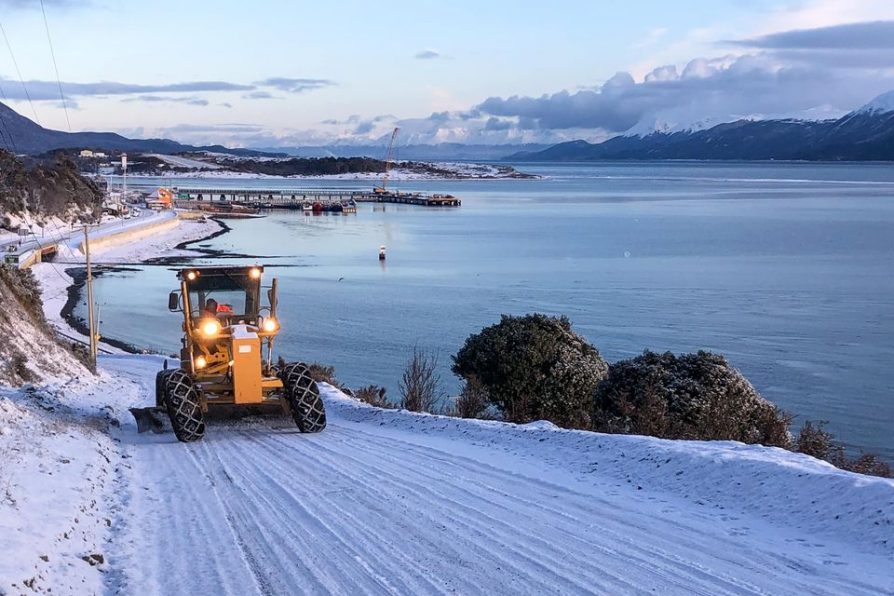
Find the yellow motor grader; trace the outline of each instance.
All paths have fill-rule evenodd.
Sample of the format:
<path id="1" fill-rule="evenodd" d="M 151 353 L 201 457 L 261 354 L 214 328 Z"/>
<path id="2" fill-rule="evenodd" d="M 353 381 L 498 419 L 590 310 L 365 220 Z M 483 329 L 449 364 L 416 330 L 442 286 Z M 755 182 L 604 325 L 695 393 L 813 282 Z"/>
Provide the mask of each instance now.
<path id="1" fill-rule="evenodd" d="M 219 406 L 254 406 L 278 403 L 294 420 L 301 432 L 319 432 L 326 427 L 326 414 L 317 386 L 304 362 L 273 362 L 273 343 L 281 327 L 277 315 L 277 282 L 275 278 L 269 287 L 262 286 L 263 266 L 244 267 L 206 267 L 181 269 L 177 275 L 181 288 L 169 295 L 169 311 L 183 313 L 183 334 L 179 369 L 167 368 L 167 361 L 156 377 L 155 408 L 132 408 L 140 432 L 147 430 L 161 431 L 163 426 L 155 413 L 166 412 L 178 441 L 188 442 L 201 439 L 205 432 L 205 413 Z M 262 289 L 266 289 L 268 306 L 261 306 Z"/>

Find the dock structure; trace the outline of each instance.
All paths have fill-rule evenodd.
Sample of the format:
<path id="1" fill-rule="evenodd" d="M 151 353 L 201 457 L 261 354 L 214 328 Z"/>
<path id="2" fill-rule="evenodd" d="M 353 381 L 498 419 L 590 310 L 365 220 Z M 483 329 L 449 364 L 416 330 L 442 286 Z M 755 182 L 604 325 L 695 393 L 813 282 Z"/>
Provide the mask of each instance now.
<path id="1" fill-rule="evenodd" d="M 319 204 L 325 207 L 352 203 L 367 202 L 418 205 L 432 207 L 459 207 L 462 201 L 450 195 L 413 192 L 376 192 L 357 189 L 337 189 L 229 188 L 199 187 L 176 187 L 172 189 L 175 203 L 193 205 L 197 202 L 216 204 L 233 204 L 259 208 L 301 209 L 305 205 Z"/>
<path id="2" fill-rule="evenodd" d="M 461 200 L 451 195 L 441 194 L 431 194 L 412 192 L 389 192 L 382 193 L 365 193 L 362 197 L 354 198 L 358 202 L 367 202 L 401 204 L 418 205 L 430 207 L 457 207 L 461 206 Z"/>
<path id="3" fill-rule="evenodd" d="M 324 205 L 347 202 L 352 199 L 357 200 L 365 191 L 346 189 L 278 189 L 248 188 L 174 187 L 173 192 L 176 202 L 191 202 L 232 203 L 253 207 L 268 208 L 292 208 L 299 209 L 306 203 L 320 203 Z"/>

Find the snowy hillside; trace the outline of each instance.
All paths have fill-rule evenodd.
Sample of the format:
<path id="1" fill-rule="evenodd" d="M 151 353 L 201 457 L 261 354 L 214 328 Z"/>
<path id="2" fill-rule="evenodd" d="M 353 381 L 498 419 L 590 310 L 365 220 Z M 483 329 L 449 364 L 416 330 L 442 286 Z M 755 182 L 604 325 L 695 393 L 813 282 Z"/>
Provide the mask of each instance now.
<path id="1" fill-rule="evenodd" d="M 867 114 L 871 115 L 878 114 L 884 114 L 894 112 L 894 89 L 877 97 L 859 109 L 854 112 L 857 114 Z"/>

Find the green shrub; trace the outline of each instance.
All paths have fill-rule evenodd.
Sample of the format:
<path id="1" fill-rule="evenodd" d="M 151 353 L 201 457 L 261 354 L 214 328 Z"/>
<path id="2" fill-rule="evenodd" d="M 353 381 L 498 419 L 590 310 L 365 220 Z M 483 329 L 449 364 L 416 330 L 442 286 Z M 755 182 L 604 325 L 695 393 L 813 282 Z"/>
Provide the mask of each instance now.
<path id="1" fill-rule="evenodd" d="M 597 386 L 607 373 L 608 366 L 595 348 L 571 330 L 571 324 L 566 317 L 557 318 L 538 314 L 517 317 L 504 315 L 499 323 L 485 328 L 480 333 L 471 335 L 453 359 L 452 371 L 463 379 L 469 380 L 475 378 L 486 392 L 488 401 L 499 409 L 507 421 L 522 423 L 544 419 L 564 427 L 575 428 L 589 428 L 594 394 Z"/>
<path id="2" fill-rule="evenodd" d="M 734 440 L 789 448 L 792 442 L 788 430 L 791 418 L 759 394 L 741 373 L 730 366 L 722 356 L 705 351 L 678 356 L 671 353 L 658 354 L 647 350 L 641 356 L 612 364 L 607 378 L 598 388 L 593 415 L 593 429 L 602 432 L 649 435 L 666 438 L 711 440 Z"/>

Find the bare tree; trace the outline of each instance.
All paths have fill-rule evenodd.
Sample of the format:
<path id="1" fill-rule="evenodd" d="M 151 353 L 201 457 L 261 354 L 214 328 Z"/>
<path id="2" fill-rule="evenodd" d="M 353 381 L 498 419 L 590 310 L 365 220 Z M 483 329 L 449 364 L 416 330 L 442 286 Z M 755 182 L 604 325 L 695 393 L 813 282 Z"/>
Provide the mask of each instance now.
<path id="1" fill-rule="evenodd" d="M 401 407 L 410 411 L 435 413 L 441 408 L 443 397 L 441 390 L 441 377 L 437 371 L 438 365 L 438 359 L 436 353 L 414 346 L 413 353 L 404 371 L 400 382 L 401 402 Z"/>

